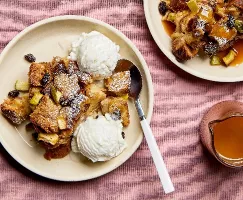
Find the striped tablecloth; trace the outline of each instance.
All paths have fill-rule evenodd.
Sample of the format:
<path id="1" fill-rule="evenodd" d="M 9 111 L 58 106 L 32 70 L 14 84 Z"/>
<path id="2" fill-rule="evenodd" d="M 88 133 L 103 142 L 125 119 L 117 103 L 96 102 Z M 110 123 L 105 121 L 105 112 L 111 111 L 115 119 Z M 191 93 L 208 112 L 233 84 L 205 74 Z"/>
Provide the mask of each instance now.
<path id="1" fill-rule="evenodd" d="M 176 191 L 168 195 L 164 195 L 157 173 L 145 141 L 141 145 L 137 152 L 122 166 L 105 176 L 85 182 L 67 183 L 53 181 L 38 176 L 27 170 L 14 161 L 0 145 L 0 199 L 30 200 L 34 199 L 53 200 L 60 199 L 109 200 L 156 200 L 160 199 L 171 200 L 189 199 L 196 200 L 200 199 L 215 200 L 243 200 L 243 170 L 236 170 L 227 168 L 218 163 L 202 146 L 199 136 L 199 123 L 205 111 L 215 103 L 224 100 L 243 100 L 243 85 L 239 83 L 214 83 L 196 78 L 180 70 L 167 59 L 154 42 L 146 24 L 142 0 L 0 0 L 0 50 L 18 33 L 30 24 L 49 17 L 68 14 L 89 16 L 106 22 L 117 28 L 130 38 L 140 50 L 148 64 L 153 80 L 155 94 L 154 111 L 151 125 L 174 183 Z"/>

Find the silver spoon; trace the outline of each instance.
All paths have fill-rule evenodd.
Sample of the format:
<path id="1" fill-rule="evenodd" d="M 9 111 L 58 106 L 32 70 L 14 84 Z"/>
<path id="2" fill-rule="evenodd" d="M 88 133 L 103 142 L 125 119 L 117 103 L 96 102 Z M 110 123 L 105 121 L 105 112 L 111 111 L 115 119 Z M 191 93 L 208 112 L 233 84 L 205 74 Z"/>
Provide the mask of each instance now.
<path id="1" fill-rule="evenodd" d="M 136 66 L 130 61 L 129 60 L 121 59 L 120 61 L 119 59 L 117 66 L 115 70 L 116 72 L 125 71 L 130 71 L 131 83 L 129 97 L 133 99 L 140 119 L 141 126 L 143 130 L 144 134 L 154 162 L 160 178 L 162 185 L 166 194 L 174 191 L 174 187 L 167 170 L 166 166 L 162 157 L 159 149 L 150 127 L 145 117 L 139 98 L 140 93 L 142 89 L 142 77 L 140 72 Z"/>

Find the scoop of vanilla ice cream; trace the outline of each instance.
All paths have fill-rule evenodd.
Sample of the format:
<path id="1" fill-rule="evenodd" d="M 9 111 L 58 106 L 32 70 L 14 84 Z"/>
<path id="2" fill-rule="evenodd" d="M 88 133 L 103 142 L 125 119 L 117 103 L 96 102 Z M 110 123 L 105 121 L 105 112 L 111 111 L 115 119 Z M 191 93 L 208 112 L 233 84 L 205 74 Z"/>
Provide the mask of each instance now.
<path id="1" fill-rule="evenodd" d="M 92 117 L 88 117 L 85 122 L 81 123 L 78 127 L 74 133 L 74 136 L 71 144 L 73 152 L 82 154 L 94 162 L 101 161 L 106 161 L 111 159 L 117 156 L 125 149 L 127 145 L 125 141 L 122 136 L 122 130 L 123 126 L 120 120 L 114 121 L 109 114 L 104 115 L 106 116 L 100 115 L 96 120 Z"/>
<path id="2" fill-rule="evenodd" d="M 99 32 L 93 31 L 89 33 L 82 33 L 78 39 L 72 43 L 72 49 L 70 54 L 68 58 L 77 62 L 81 71 L 89 72 L 95 79 L 102 79 L 111 76 L 112 72 L 115 68 L 120 57 L 119 51 L 120 47 L 113 42 L 107 37 Z"/>

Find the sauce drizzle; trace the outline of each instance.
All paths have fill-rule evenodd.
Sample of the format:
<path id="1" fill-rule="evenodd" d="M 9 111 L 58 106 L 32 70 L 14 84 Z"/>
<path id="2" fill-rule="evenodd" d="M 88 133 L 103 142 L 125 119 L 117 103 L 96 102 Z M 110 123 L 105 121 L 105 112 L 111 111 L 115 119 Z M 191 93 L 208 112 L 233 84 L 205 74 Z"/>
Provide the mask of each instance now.
<path id="1" fill-rule="evenodd" d="M 162 24 L 166 32 L 169 36 L 171 36 L 175 30 L 176 27 L 174 23 L 173 25 L 173 23 L 169 21 L 164 21 L 163 19 Z"/>

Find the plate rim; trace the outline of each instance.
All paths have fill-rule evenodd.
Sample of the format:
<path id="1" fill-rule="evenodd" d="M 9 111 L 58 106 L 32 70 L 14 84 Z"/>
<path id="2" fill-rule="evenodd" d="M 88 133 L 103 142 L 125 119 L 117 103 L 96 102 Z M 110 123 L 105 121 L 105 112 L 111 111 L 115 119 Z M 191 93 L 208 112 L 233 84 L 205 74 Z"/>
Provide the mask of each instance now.
<path id="1" fill-rule="evenodd" d="M 148 110 L 146 118 L 149 123 L 150 123 L 152 117 L 154 101 L 154 93 L 151 75 L 147 64 L 141 53 L 135 45 L 127 36 L 117 29 L 107 23 L 100 20 L 85 16 L 73 15 L 63 15 L 61 16 L 57 16 L 48 18 L 38 21 L 31 25 L 27 27 L 16 35 L 5 47 L 0 55 L 0 66 L 5 56 L 11 48 L 15 45 L 18 40 L 30 31 L 42 25 L 56 21 L 69 20 L 74 20 L 87 21 L 93 23 L 98 24 L 108 29 L 117 35 L 129 45 L 129 46 L 135 53 L 142 65 L 141 65 L 144 71 L 147 80 L 148 92 Z M 114 170 L 120 166 L 130 158 L 135 152 L 138 148 L 142 142 L 144 137 L 143 134 L 138 138 L 132 147 L 130 153 L 129 153 L 113 167 L 109 168 L 98 175 L 96 175 L 86 178 L 69 179 L 67 178 L 58 178 L 50 176 L 50 175 L 37 170 L 27 163 L 23 161 L 16 156 L 17 154 L 13 153 L 7 146 L 8 146 L 4 141 L 0 133 L 0 142 L 9 155 L 21 165 L 32 172 L 40 176 L 53 180 L 67 182 L 72 182 L 83 181 L 93 179 L 104 175 Z"/>
<path id="2" fill-rule="evenodd" d="M 156 32 L 153 26 L 152 19 L 150 18 L 149 5 L 149 1 L 151 4 L 151 0 L 143 0 L 145 16 L 148 27 L 153 38 L 155 42 L 160 49 L 166 56 L 166 57 L 178 67 L 184 71 L 192 75 L 202 79 L 217 82 L 238 82 L 243 81 L 243 76 L 238 77 L 234 78 L 221 77 L 206 75 L 197 71 L 193 69 L 187 68 L 185 68 L 184 64 L 178 62 L 175 58 L 171 56 L 164 46 L 160 44 L 160 40 L 156 33 Z"/>

